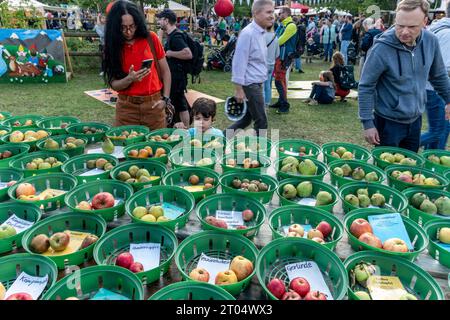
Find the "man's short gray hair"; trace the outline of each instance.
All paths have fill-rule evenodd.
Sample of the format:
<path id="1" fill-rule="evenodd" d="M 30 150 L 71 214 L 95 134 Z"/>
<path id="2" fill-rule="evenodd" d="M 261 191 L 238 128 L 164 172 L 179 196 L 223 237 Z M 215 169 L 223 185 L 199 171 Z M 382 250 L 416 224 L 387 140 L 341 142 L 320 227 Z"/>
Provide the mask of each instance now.
<path id="1" fill-rule="evenodd" d="M 273 1 L 271 0 L 255 0 L 252 6 L 252 14 L 255 14 L 261 11 L 265 6 L 269 5 L 273 6 Z"/>
<path id="2" fill-rule="evenodd" d="M 374 19 L 369 17 L 369 18 L 364 19 L 363 22 L 363 26 L 367 26 L 368 30 L 369 29 L 375 28 L 374 21 Z"/>

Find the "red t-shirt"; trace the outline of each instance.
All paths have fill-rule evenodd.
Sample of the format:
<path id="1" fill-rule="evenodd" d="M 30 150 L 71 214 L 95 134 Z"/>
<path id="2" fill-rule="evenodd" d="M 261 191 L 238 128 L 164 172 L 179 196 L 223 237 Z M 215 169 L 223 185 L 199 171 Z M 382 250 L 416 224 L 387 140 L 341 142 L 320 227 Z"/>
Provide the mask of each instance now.
<path id="1" fill-rule="evenodd" d="M 142 61 L 148 59 L 153 59 L 153 61 L 150 74 L 139 82 L 132 83 L 127 89 L 119 91 L 119 94 L 122 94 L 132 96 L 148 96 L 161 91 L 163 85 L 159 79 L 156 67 L 157 60 L 163 59 L 165 56 L 165 51 L 158 37 L 154 32 L 150 32 L 157 56 L 155 60 L 153 56 L 147 39 L 140 38 L 135 40 L 133 44 L 125 44 L 122 50 L 122 69 L 127 75 L 132 64 L 136 71 L 140 69 L 142 64 Z"/>

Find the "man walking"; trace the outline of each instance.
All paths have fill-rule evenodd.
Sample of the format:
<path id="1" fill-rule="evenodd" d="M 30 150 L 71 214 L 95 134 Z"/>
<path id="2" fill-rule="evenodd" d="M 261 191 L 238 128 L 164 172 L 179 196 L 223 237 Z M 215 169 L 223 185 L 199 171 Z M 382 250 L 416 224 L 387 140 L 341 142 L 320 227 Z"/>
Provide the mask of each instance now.
<path id="1" fill-rule="evenodd" d="M 390 29 L 374 40 L 374 44 L 368 53 L 359 84 L 359 116 L 364 128 L 364 135 L 367 142 L 374 145 L 392 146 L 405 148 L 417 152 L 419 148 L 422 119 L 422 114 L 425 110 L 426 98 L 425 86 L 428 80 L 447 105 L 447 119 L 450 108 L 450 88 L 447 74 L 436 36 L 424 29 L 426 25 L 429 7 L 427 0 L 403 0 L 397 5 L 395 27 Z"/>

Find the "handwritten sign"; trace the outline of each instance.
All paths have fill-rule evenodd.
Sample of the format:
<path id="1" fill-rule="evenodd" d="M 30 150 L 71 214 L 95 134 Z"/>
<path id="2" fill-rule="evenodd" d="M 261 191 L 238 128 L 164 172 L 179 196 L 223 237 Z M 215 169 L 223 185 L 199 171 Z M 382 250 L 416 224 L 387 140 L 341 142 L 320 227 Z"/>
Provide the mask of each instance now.
<path id="1" fill-rule="evenodd" d="M 160 265 L 160 261 L 161 243 L 140 243 L 138 244 L 130 244 L 130 253 L 133 257 L 135 262 L 138 262 L 142 264 L 144 268 L 144 271 L 152 270 Z"/>
<path id="2" fill-rule="evenodd" d="M 383 243 L 387 240 L 393 238 L 399 238 L 403 240 L 406 244 L 409 250 L 414 250 L 414 248 L 407 232 L 400 214 L 398 213 L 394 213 L 390 214 L 384 214 L 378 215 L 368 216 L 368 220 L 373 230 L 374 235 L 378 237 Z"/>
<path id="3" fill-rule="evenodd" d="M 8 290 L 5 295 L 5 299 L 14 294 L 19 293 L 27 293 L 31 295 L 36 301 L 45 289 L 47 285 L 48 281 L 48 275 L 41 277 L 35 277 L 28 274 L 23 271 L 19 276 L 14 282 Z"/>
<path id="4" fill-rule="evenodd" d="M 90 170 L 83 173 L 78 176 L 89 176 L 98 175 L 104 173 L 105 171 L 101 169 L 96 168 L 91 170 Z"/>
<path id="5" fill-rule="evenodd" d="M 227 224 L 229 229 L 235 229 L 239 226 L 243 226 L 244 224 L 242 213 L 241 211 L 231 211 L 217 210 L 216 213 L 216 218 L 219 219 L 224 220 Z"/>
<path id="6" fill-rule="evenodd" d="M 373 275 L 368 278 L 367 284 L 372 300 L 398 300 L 407 293 L 398 277 L 390 276 L 383 276 Z"/>
<path id="7" fill-rule="evenodd" d="M 18 217 L 14 214 L 1 225 L 8 225 L 15 228 L 16 232 L 16 234 L 18 234 L 30 228 L 34 223 L 34 222 L 29 221 L 22 219 Z"/>
<path id="8" fill-rule="evenodd" d="M 209 282 L 209 283 L 213 284 L 215 283 L 215 279 L 217 275 L 219 272 L 223 272 L 229 270 L 231 261 L 218 258 L 210 257 L 202 253 L 199 261 L 197 265 L 197 268 L 202 268 L 208 271 L 209 275 L 210 275 Z"/>

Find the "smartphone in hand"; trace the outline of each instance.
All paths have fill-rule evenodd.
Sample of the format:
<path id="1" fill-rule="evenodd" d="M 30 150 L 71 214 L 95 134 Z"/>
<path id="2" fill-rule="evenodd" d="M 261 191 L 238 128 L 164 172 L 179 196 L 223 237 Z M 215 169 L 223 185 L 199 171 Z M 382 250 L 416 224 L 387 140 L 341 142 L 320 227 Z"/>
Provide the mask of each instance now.
<path id="1" fill-rule="evenodd" d="M 153 59 L 147 59 L 142 61 L 141 69 L 148 68 L 146 69 L 150 69 L 152 65 L 153 61 Z"/>

